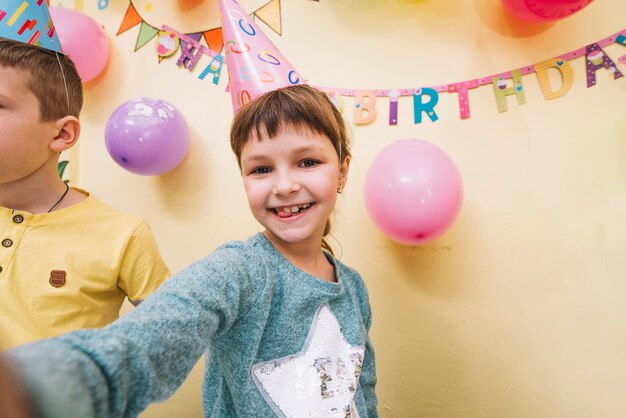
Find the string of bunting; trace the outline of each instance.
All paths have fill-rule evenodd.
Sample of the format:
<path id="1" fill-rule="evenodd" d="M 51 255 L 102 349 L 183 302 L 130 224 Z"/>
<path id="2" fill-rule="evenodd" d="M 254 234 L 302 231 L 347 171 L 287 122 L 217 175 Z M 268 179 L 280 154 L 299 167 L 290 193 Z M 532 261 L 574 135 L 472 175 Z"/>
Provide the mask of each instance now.
<path id="1" fill-rule="evenodd" d="M 569 91 L 573 84 L 574 74 L 569 61 L 584 57 L 586 66 L 586 80 L 588 89 L 596 84 L 596 72 L 600 69 L 607 69 L 614 80 L 624 77 L 614 62 L 602 49 L 613 44 L 618 44 L 626 47 L 626 28 L 615 34 L 577 49 L 539 63 L 475 79 L 432 86 L 388 89 L 351 89 L 314 85 L 326 92 L 338 108 L 344 110 L 343 97 L 354 97 L 354 112 L 353 121 L 355 125 L 362 125 L 371 123 L 377 119 L 377 98 L 384 97 L 389 99 L 389 125 L 398 125 L 398 106 L 399 98 L 405 96 L 413 96 L 414 124 L 421 124 L 425 114 L 432 123 L 438 121 L 439 117 L 436 111 L 440 93 L 457 93 L 460 119 L 470 118 L 469 90 L 492 84 L 498 110 L 502 113 L 507 111 L 507 96 L 515 95 L 518 105 L 526 104 L 522 76 L 535 73 L 545 100 L 551 100 L 561 97 Z M 197 77 L 202 80 L 209 76 L 213 84 L 218 85 L 224 63 L 224 57 L 219 50 L 201 45 L 199 37 L 182 33 L 164 24 L 157 40 L 157 54 L 162 58 L 174 54 L 180 48 L 181 53 L 176 63 L 189 71 L 193 70 L 201 57 L 205 56 L 211 59 Z M 561 78 L 561 86 L 557 89 L 553 88 L 548 72 L 549 68 L 556 70 Z M 237 49 L 237 45 L 226 45 L 225 54 L 242 52 Z M 621 64 L 626 65 L 626 53 L 618 58 Z"/>
<path id="2" fill-rule="evenodd" d="M 164 58 L 174 53 L 178 47 L 178 40 L 173 38 L 170 34 L 166 34 L 173 39 L 169 40 L 163 37 L 164 31 L 152 24 L 142 17 L 138 11 L 137 7 L 133 4 L 133 0 L 129 0 L 129 4 L 123 18 L 118 30 L 117 36 L 140 24 L 139 32 L 135 44 L 135 52 L 146 45 L 150 41 L 158 36 L 158 44 L 171 49 L 164 49 L 161 47 L 159 54 L 159 63 Z M 223 47 L 222 27 L 215 27 L 189 33 L 175 31 L 183 43 L 183 50 L 188 39 L 198 44 L 202 39 L 208 44 L 209 49 L 219 54 Z M 281 0 L 270 0 L 251 14 L 254 18 L 262 21 L 271 29 L 280 36 L 282 32 Z"/>

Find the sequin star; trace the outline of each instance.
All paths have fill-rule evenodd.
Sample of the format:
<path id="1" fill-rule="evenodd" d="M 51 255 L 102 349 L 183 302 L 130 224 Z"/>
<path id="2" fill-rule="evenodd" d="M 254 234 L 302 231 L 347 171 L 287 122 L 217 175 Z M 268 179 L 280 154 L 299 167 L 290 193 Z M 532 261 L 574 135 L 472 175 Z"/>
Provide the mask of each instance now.
<path id="1" fill-rule="evenodd" d="M 310 417 L 359 417 L 353 401 L 361 371 L 365 346 L 351 346 L 343 335 L 338 321 L 328 306 L 323 303 L 316 313 L 303 349 L 300 353 L 274 360 L 256 364 L 251 368 L 256 384 L 268 403 L 278 416 L 291 418 Z"/>

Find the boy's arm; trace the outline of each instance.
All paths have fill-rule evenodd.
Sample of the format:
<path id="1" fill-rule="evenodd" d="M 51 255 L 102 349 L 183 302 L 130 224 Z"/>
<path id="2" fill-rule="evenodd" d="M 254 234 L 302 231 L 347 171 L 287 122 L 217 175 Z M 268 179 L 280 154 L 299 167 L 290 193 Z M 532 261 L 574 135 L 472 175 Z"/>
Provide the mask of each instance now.
<path id="1" fill-rule="evenodd" d="M 102 329 L 77 331 L 57 338 L 19 347 L 9 352 L 8 357 L 15 365 L 33 399 L 39 417 L 135 417 L 151 403 L 168 399 L 182 383 L 199 358 L 208 347 L 212 337 L 229 329 L 243 310 L 247 310 L 253 294 L 243 258 L 223 251 L 220 258 L 217 254 L 182 271 L 166 283 L 139 307 L 112 324 Z"/>
<path id="2" fill-rule="evenodd" d="M 155 239 L 149 227 L 145 222 L 141 223 L 129 239 L 123 254 L 119 271 L 118 285 L 124 292 L 127 296 L 130 302 L 137 306 L 146 298 L 157 289 L 170 277 L 170 273 L 162 257 Z"/>

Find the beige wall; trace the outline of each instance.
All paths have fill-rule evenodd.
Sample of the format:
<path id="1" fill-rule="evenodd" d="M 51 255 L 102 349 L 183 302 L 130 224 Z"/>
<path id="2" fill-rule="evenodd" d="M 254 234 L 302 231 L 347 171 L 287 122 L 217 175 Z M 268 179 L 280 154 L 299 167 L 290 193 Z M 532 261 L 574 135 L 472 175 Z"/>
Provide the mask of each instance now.
<path id="1" fill-rule="evenodd" d="M 570 92 L 558 100 L 544 101 L 534 75 L 524 76 L 527 104 L 519 107 L 511 97 L 508 112 L 498 113 L 490 86 L 470 92 L 472 118 L 460 121 L 455 95 L 440 95 L 438 123 L 413 124 L 411 98 L 400 99 L 400 125 L 387 125 L 387 100 L 380 100 L 378 120 L 371 125 L 352 127 L 356 138 L 350 182 L 340 202 L 335 231 L 343 261 L 360 271 L 369 287 L 374 316 L 372 336 L 377 352 L 381 417 L 577 417 L 626 417 L 623 379 L 626 374 L 626 303 L 626 256 L 626 80 L 611 80 L 605 70 L 597 72 L 598 86 L 586 89 L 583 59 L 572 61 L 575 80 Z M 174 272 L 201 257 L 227 239 L 244 239 L 259 229 L 249 213 L 235 163 L 226 142 L 232 112 L 230 98 L 225 92 L 226 71 L 218 88 L 177 67 L 171 59 L 158 65 L 152 43 L 133 54 L 138 27 L 115 37 L 128 1 L 114 0 L 102 11 L 91 1 L 84 10 L 104 25 L 113 47 L 106 73 L 87 87 L 83 129 L 76 170 L 78 184 L 113 205 L 145 217 L 151 225 L 166 259 Z M 295 67 L 314 84 L 351 88 L 405 88 L 464 81 L 536 63 L 608 36 L 625 27 L 626 1 L 598 0 L 574 16 L 550 25 L 527 25 L 505 14 L 499 0 L 320 0 L 283 0 L 283 37 L 263 29 Z M 400 138 L 420 138 L 439 145 L 456 161 L 465 183 L 465 201 L 459 218 L 448 233 L 435 242 L 420 247 L 400 246 L 383 237 L 370 222 L 363 204 L 363 180 L 370 162 L 385 146 Z M 141 96 L 155 96 L 175 104 L 186 117 L 192 134 L 191 154 L 175 171 L 159 177 L 141 177 L 122 170 L 107 155 L 102 130 L 109 115 L 122 101 Z M 201 417 L 201 371 L 198 366 L 179 392 L 168 402 L 149 408 L 144 417 Z M 162 1 L 169 17 L 165 23 L 184 31 L 194 11 L 193 7 L 209 1 Z M 616 45 L 605 50 L 615 61 L 626 49 Z"/>

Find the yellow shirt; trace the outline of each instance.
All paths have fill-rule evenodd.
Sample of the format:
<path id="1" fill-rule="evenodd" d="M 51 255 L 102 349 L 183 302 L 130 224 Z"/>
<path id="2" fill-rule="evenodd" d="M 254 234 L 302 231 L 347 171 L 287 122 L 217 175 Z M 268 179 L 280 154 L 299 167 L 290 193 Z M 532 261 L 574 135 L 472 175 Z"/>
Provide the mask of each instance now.
<path id="1" fill-rule="evenodd" d="M 141 301 L 154 291 L 170 276 L 148 225 L 141 219 L 108 206 L 91 195 L 84 200 L 67 208 L 43 214 L 33 214 L 0 207 L 0 347 L 7 349 L 17 345 L 79 329 L 101 327 L 117 319 L 121 305 L 126 296 L 132 301 Z"/>

